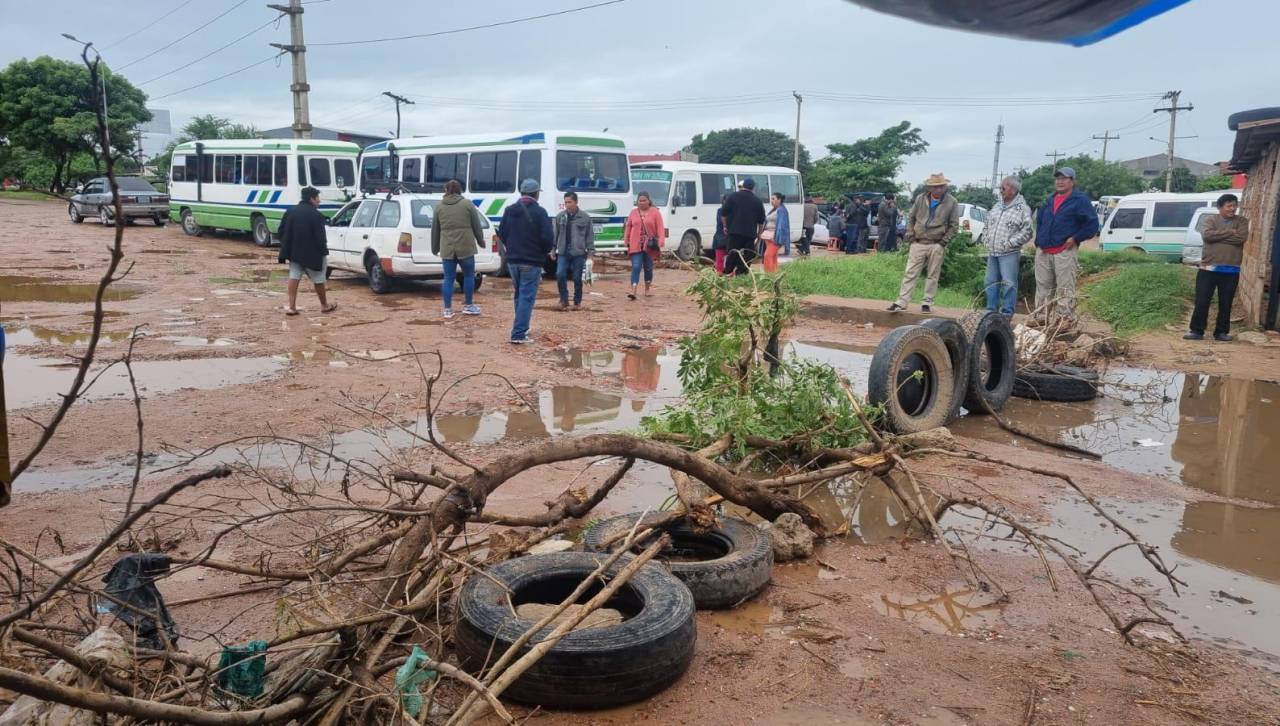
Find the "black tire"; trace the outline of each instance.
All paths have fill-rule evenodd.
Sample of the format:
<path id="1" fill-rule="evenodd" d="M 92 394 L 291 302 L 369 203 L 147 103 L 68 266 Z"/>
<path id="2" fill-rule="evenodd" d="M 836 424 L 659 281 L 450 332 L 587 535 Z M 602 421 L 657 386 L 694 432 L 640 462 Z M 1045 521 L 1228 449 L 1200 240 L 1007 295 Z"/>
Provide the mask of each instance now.
<path id="1" fill-rule="evenodd" d="M 104 205 L 99 207 L 98 215 L 100 224 L 105 227 L 108 226 L 114 226 L 114 222 L 106 206 Z"/>
<path id="2" fill-rule="evenodd" d="M 473 291 L 479 291 L 481 288 L 486 275 L 478 273 L 475 275 L 474 282 Z"/>
<path id="3" fill-rule="evenodd" d="M 1032 366 L 1017 371 L 1011 395 L 1034 400 L 1064 402 L 1078 402 L 1094 400 L 1099 394 L 1099 377 L 1096 371 L 1072 366 L 1060 365 L 1052 367 Z"/>
<path id="4" fill-rule="evenodd" d="M 499 242 L 498 249 L 500 260 L 499 270 L 494 274 L 498 277 L 509 277 L 509 271 L 507 266 L 507 262 L 505 254 L 505 245 Z"/>
<path id="5" fill-rule="evenodd" d="M 693 231 L 686 231 L 682 237 L 679 245 L 674 255 L 681 261 L 688 262 L 695 259 L 700 255 L 701 249 L 701 244 L 700 239 L 697 233 Z"/>
<path id="6" fill-rule="evenodd" d="M 153 218 L 154 225 L 157 227 L 164 227 L 167 223 L 166 219 L 159 215 L 154 215 Z"/>
<path id="7" fill-rule="evenodd" d="M 367 262 L 366 270 L 369 286 L 372 292 L 376 294 L 385 294 L 392 290 L 392 279 L 382 268 L 380 261 L 377 257 L 371 256 Z"/>
<path id="8" fill-rule="evenodd" d="M 68 214 L 71 222 L 78 224 L 83 223 L 84 218 L 77 208 L 74 203 L 68 203 Z"/>
<path id="9" fill-rule="evenodd" d="M 952 407 L 947 416 L 947 423 L 953 421 L 958 417 L 963 399 L 967 393 L 969 378 L 969 341 L 963 328 L 954 320 L 943 318 L 932 318 L 922 322 L 921 326 L 932 330 L 940 336 L 947 348 L 953 372 L 954 394 Z"/>
<path id="10" fill-rule="evenodd" d="M 889 333 L 877 347 L 870 366 L 868 385 L 868 401 L 884 407 L 885 422 L 890 429 L 902 434 L 919 432 L 945 425 L 947 418 L 953 407 L 956 394 L 949 353 L 942 337 L 929 328 L 914 325 L 900 327 Z"/>
<path id="11" fill-rule="evenodd" d="M 970 341 L 968 385 L 963 400 L 964 407 L 970 414 L 986 414 L 988 406 L 992 411 L 1000 411 L 1012 393 L 1016 371 L 1014 336 L 1007 317 L 997 312 L 979 311 L 964 316 L 960 322 Z"/>
<path id="12" fill-rule="evenodd" d="M 189 236 L 200 236 L 202 230 L 200 226 L 195 222 L 193 212 L 189 209 L 183 209 L 180 215 L 180 221 L 183 232 Z"/>
<path id="13" fill-rule="evenodd" d="M 740 519 L 723 517 L 717 526 L 704 534 L 699 534 L 684 520 L 667 529 L 673 540 L 670 554 L 686 553 L 708 555 L 712 558 L 698 561 L 668 561 L 664 555 L 659 555 L 667 568 L 689 588 L 699 609 L 715 609 L 732 607 L 760 592 L 769 583 L 773 559 L 772 545 L 768 533 Z M 585 549 L 604 552 L 605 543 L 629 532 L 641 514 L 633 513 L 604 520 L 587 530 L 583 539 Z"/>
<path id="14" fill-rule="evenodd" d="M 263 215 L 256 214 L 251 217 L 251 232 L 254 243 L 260 247 L 269 247 L 272 243 L 272 234 L 268 224 Z"/>
<path id="15" fill-rule="evenodd" d="M 601 709 L 638 701 L 660 692 L 678 680 L 693 660 L 696 632 L 694 599 L 686 586 L 659 565 L 650 562 L 633 575 L 610 603 L 631 616 L 619 624 L 572 631 L 547 651 L 543 658 L 511 684 L 502 695 L 514 701 L 554 708 Z M 453 646 L 463 668 L 476 674 L 502 654 L 534 622 L 514 616 L 508 603 L 518 606 L 526 602 L 559 602 L 596 568 L 603 555 L 580 552 L 525 556 L 504 562 L 468 579 L 459 593 Z M 583 603 L 602 588 L 598 583 L 588 590 Z M 536 643 L 553 629 L 549 626 L 531 640 Z M 609 573 L 615 573 L 625 564 L 618 561 Z"/>

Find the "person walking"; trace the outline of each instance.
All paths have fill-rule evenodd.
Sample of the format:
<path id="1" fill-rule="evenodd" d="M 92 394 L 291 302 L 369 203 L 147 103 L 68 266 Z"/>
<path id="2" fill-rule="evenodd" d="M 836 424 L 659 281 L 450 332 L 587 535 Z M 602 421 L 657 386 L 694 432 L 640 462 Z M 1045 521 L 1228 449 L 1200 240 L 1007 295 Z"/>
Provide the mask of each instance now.
<path id="1" fill-rule="evenodd" d="M 892 192 L 885 195 L 878 207 L 876 216 L 877 220 L 878 233 L 877 252 L 894 252 L 897 248 L 897 224 L 899 213 L 896 207 L 896 201 Z"/>
<path id="2" fill-rule="evenodd" d="M 713 237 L 713 249 L 715 257 L 715 269 L 718 274 L 724 274 L 727 257 L 728 238 L 727 223 L 724 214 L 724 205 L 729 195 L 722 195 L 722 203 L 716 214 L 716 230 Z"/>
<path id="3" fill-rule="evenodd" d="M 1031 323 L 1048 323 L 1054 319 L 1053 312 L 1070 327 L 1076 319 L 1076 284 L 1078 272 L 1078 252 L 1080 244 L 1098 235 L 1100 228 L 1096 212 L 1087 196 L 1076 188 L 1076 171 L 1070 167 L 1062 167 L 1054 173 L 1055 194 L 1043 204 L 1039 212 L 1036 235 L 1035 279 L 1036 283 L 1035 312 Z"/>
<path id="4" fill-rule="evenodd" d="M 829 237 L 827 245 L 827 249 L 831 252 L 838 251 L 843 243 L 845 225 L 842 210 L 837 208 L 828 218 L 827 224 L 829 233 Z"/>
<path id="5" fill-rule="evenodd" d="M 1209 307 L 1216 289 L 1218 306 L 1213 338 L 1218 341 L 1231 342 L 1230 327 L 1231 310 L 1238 283 L 1244 245 L 1249 233 L 1249 221 L 1238 213 L 1239 198 L 1229 193 L 1220 196 L 1216 204 L 1219 214 L 1207 218 L 1201 234 L 1204 244 L 1201 262 L 1196 276 L 1195 303 L 1189 332 L 1183 337 L 1188 340 L 1203 340 L 1207 324 Z"/>
<path id="6" fill-rule="evenodd" d="M 1017 176 L 1007 176 L 1000 182 L 1000 198 L 988 214 L 982 237 L 982 242 L 987 252 L 987 270 L 984 284 L 988 311 L 998 311 L 1011 319 L 1015 310 L 1020 278 L 1021 247 L 1032 237 L 1032 217 L 1030 208 L 1020 192 L 1021 182 Z"/>
<path id="7" fill-rule="evenodd" d="M 754 193 L 755 180 L 749 177 L 744 179 L 739 189 L 729 196 L 722 208 L 725 218 L 729 241 L 727 254 L 726 275 L 749 274 L 749 265 L 754 256 L 755 242 L 765 222 L 766 216 L 763 203 Z"/>
<path id="8" fill-rule="evenodd" d="M 444 319 L 453 318 L 452 304 L 455 284 L 459 268 L 462 274 L 464 304 L 461 312 L 470 315 L 480 315 L 481 309 L 474 304 L 475 276 L 475 256 L 484 237 L 480 213 L 476 205 L 462 195 L 462 184 L 456 180 L 448 180 L 444 187 L 444 196 L 440 204 L 435 207 L 431 236 L 431 250 L 441 258 L 443 267 L 442 294 Z"/>
<path id="9" fill-rule="evenodd" d="M 660 210 L 652 206 L 652 201 L 648 192 L 642 191 L 637 194 L 636 205 L 632 210 L 624 226 L 624 240 L 631 263 L 631 289 L 627 296 L 631 300 L 637 300 L 637 290 L 642 270 L 645 284 L 644 293 L 647 298 L 651 293 L 654 264 L 659 258 L 665 242 L 665 233 L 664 222 Z"/>
<path id="10" fill-rule="evenodd" d="M 861 227 L 859 230 L 857 242 L 857 253 L 862 254 L 868 252 L 869 233 L 871 222 L 871 207 L 869 199 L 862 199 L 860 203 L 861 209 L 860 213 Z"/>
<path id="11" fill-rule="evenodd" d="M 804 202 L 802 210 L 802 236 L 798 244 L 798 251 L 800 255 L 806 257 L 810 255 L 812 242 L 818 218 L 818 208 L 811 196 L 806 196 Z"/>
<path id="12" fill-rule="evenodd" d="M 784 244 L 790 237 L 789 213 L 784 204 L 784 196 L 780 193 L 773 193 L 770 198 L 771 210 L 767 213 L 765 228 L 761 233 L 765 243 L 765 250 L 763 260 L 763 266 L 766 273 L 776 273 L 779 267 L 778 258 L 780 250 L 785 250 Z"/>
<path id="13" fill-rule="evenodd" d="M 573 277 L 573 309 L 580 309 L 583 295 L 583 275 L 587 259 L 594 254 L 594 227 L 590 215 L 579 209 L 577 192 L 569 191 L 564 194 L 563 202 L 565 209 L 558 214 L 555 220 L 555 248 L 553 252 L 557 262 L 557 281 L 560 309 L 569 309 L 568 280 Z"/>
<path id="14" fill-rule="evenodd" d="M 921 271 L 925 271 L 926 275 L 922 312 L 929 313 L 936 293 L 946 246 L 959 230 L 959 210 L 957 200 L 948 191 L 950 182 L 941 172 L 929 176 L 925 183 L 926 191 L 914 200 L 908 216 L 906 239 L 909 245 L 909 258 L 897 300 L 887 308 L 889 312 L 898 312 L 906 309 L 913 294 Z"/>
<path id="15" fill-rule="evenodd" d="M 323 313 L 328 313 L 337 309 L 337 304 L 328 302 L 326 295 L 327 259 L 326 219 L 319 209 L 319 192 L 316 188 L 308 186 L 301 191 L 301 201 L 284 213 L 279 227 L 280 245 L 277 262 L 289 264 L 288 303 L 285 314 L 291 316 L 299 315 L 296 304 L 299 285 L 304 274 L 312 281 Z"/>
<path id="16" fill-rule="evenodd" d="M 518 201 L 505 209 L 496 234 L 504 245 L 507 264 L 513 288 L 514 317 L 510 337 L 511 344 L 528 344 L 533 342 L 529 335 L 531 319 L 544 264 L 553 248 L 554 234 L 552 222 L 548 214 L 539 204 L 540 188 L 534 179 L 526 179 L 519 185 L 521 196 Z"/>

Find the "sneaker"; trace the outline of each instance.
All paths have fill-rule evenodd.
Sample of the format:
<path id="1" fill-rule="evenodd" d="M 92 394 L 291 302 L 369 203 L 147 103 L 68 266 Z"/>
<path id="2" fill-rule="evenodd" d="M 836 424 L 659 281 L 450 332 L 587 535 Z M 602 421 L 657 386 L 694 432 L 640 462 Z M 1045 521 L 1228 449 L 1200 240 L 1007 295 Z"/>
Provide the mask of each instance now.
<path id="1" fill-rule="evenodd" d="M 454 317 L 454 314 L 451 308 L 445 308 L 442 313 L 442 317 L 445 319 L 450 319 Z"/>
<path id="2" fill-rule="evenodd" d="M 1184 341 L 1185 340 L 1199 341 L 1204 340 L 1204 335 L 1201 333 L 1189 332 L 1183 336 Z"/>
<path id="3" fill-rule="evenodd" d="M 895 313 L 903 311 L 906 309 L 905 307 L 900 305 L 895 302 L 888 307 L 887 311 L 891 313 Z"/>
<path id="4" fill-rule="evenodd" d="M 582 309 L 582 305 L 581 302 L 574 302 L 573 305 L 573 310 L 577 311 Z"/>
<path id="5" fill-rule="evenodd" d="M 1215 333 L 1213 337 L 1215 341 L 1222 342 L 1230 342 L 1234 339 L 1231 335 L 1223 333 Z"/>
<path id="6" fill-rule="evenodd" d="M 510 340 L 510 343 L 514 345 L 526 345 L 531 344 L 535 341 L 527 337 L 523 338 L 517 339 L 514 338 Z"/>
<path id="7" fill-rule="evenodd" d="M 471 304 L 469 305 L 464 305 L 462 309 L 463 314 L 470 315 L 481 315 L 481 308 L 477 305 Z"/>
<path id="8" fill-rule="evenodd" d="M 568 301 L 561 300 L 558 305 L 560 310 L 564 311 L 569 309 L 569 305 Z"/>
<path id="9" fill-rule="evenodd" d="M 927 314 L 931 313 L 931 304 L 923 304 L 921 308 L 922 313 Z"/>

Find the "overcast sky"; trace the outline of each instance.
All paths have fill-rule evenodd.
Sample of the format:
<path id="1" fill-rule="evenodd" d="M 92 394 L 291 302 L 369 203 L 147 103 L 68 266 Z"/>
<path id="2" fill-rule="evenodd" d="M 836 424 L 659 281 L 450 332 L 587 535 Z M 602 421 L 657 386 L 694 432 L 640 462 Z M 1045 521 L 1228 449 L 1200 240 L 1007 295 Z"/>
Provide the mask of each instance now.
<path id="1" fill-rule="evenodd" d="M 914 184 L 939 169 L 961 184 L 990 176 L 996 124 L 1006 125 L 1001 172 L 1044 164 L 1050 151 L 1100 153 L 1101 143 L 1088 137 L 1121 128 L 1108 158 L 1125 159 L 1163 152 L 1168 115 L 1151 113 L 1158 101 L 1131 97 L 1179 89 L 1196 110 L 1179 116 L 1178 134 L 1199 137 L 1178 141 L 1178 155 L 1208 163 L 1229 158 L 1233 136 L 1225 126 L 1229 113 L 1280 103 L 1279 3 L 1274 0 L 1197 0 L 1100 44 L 1081 49 L 948 31 L 868 11 L 843 0 L 632 0 L 555 18 L 431 38 L 361 45 L 325 46 L 320 43 L 442 31 L 587 5 L 594 0 L 415 2 L 408 0 L 314 0 L 306 4 L 305 21 L 312 124 L 386 135 L 395 126 L 393 103 L 379 94 L 387 89 L 417 101 L 403 108 L 402 136 L 556 127 L 611 131 L 625 137 L 632 152 L 673 152 L 699 132 L 734 126 L 759 126 L 794 133 L 794 89 L 811 96 L 804 102 L 801 138 L 816 159 L 825 154 L 825 144 L 863 138 L 904 119 L 920 126 L 931 148 L 907 163 L 903 180 Z M 162 97 L 270 57 L 269 42 L 288 43 L 288 22 L 273 23 L 185 70 L 147 83 L 268 23 L 275 14 L 261 0 L 185 0 L 43 2 L 0 0 L 0 63 L 45 54 L 71 59 L 78 49 L 59 34 L 67 31 L 102 48 L 107 61 L 155 99 L 150 106 L 172 110 L 175 128 L 195 114 L 211 113 L 268 128 L 291 124 L 290 71 L 287 57 L 177 95 Z M 829 94 L 858 94 L 916 99 L 1126 96 L 1126 100 L 1087 104 L 976 107 L 947 103 L 869 103 L 820 99 Z M 138 62 L 224 12 L 206 28 Z M 125 37 L 177 7 L 172 15 L 133 37 Z"/>

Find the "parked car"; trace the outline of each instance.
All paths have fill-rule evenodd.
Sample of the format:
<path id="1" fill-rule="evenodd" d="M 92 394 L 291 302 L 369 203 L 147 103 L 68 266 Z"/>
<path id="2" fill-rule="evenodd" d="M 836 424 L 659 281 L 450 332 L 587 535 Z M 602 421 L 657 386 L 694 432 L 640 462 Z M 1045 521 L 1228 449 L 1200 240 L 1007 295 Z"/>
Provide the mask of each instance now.
<path id="1" fill-rule="evenodd" d="M 369 196 L 349 202 L 329 220 L 326 232 L 329 251 L 328 266 L 332 269 L 346 270 L 366 276 L 373 292 L 380 294 L 390 291 L 393 278 L 418 279 L 443 279 L 443 264 L 439 256 L 431 251 L 431 232 L 435 208 L 440 201 L 424 193 Z M 477 287 L 481 282 L 480 273 L 496 273 L 501 265 L 497 242 L 491 241 L 490 222 L 481 215 L 484 240 L 476 257 Z"/>
<path id="2" fill-rule="evenodd" d="M 127 222 L 143 218 L 150 219 L 158 226 L 163 226 L 169 220 L 169 196 L 159 191 L 145 179 L 137 176 L 118 176 L 116 179 L 124 216 Z M 68 207 L 69 218 L 74 223 L 81 223 L 87 218 L 96 217 L 104 226 L 114 224 L 114 208 L 110 186 L 106 177 L 93 178 L 84 185 L 71 197 Z"/>
<path id="3" fill-rule="evenodd" d="M 1191 265 L 1198 266 L 1202 259 L 1204 242 L 1202 237 L 1202 233 L 1209 218 L 1218 214 L 1217 208 L 1205 207 L 1196 210 L 1187 230 L 1182 250 L 1182 263 Z"/>
<path id="4" fill-rule="evenodd" d="M 1161 256 L 1175 261 L 1181 258 L 1188 233 L 1198 210 L 1212 208 L 1221 192 L 1205 193 L 1145 193 L 1123 197 L 1109 215 L 1100 233 L 1102 251 L 1133 250 Z"/>
<path id="5" fill-rule="evenodd" d="M 978 243 L 984 230 L 988 212 L 986 208 L 977 205 L 966 203 L 958 204 L 960 215 L 960 229 L 971 233 L 974 242 Z"/>

